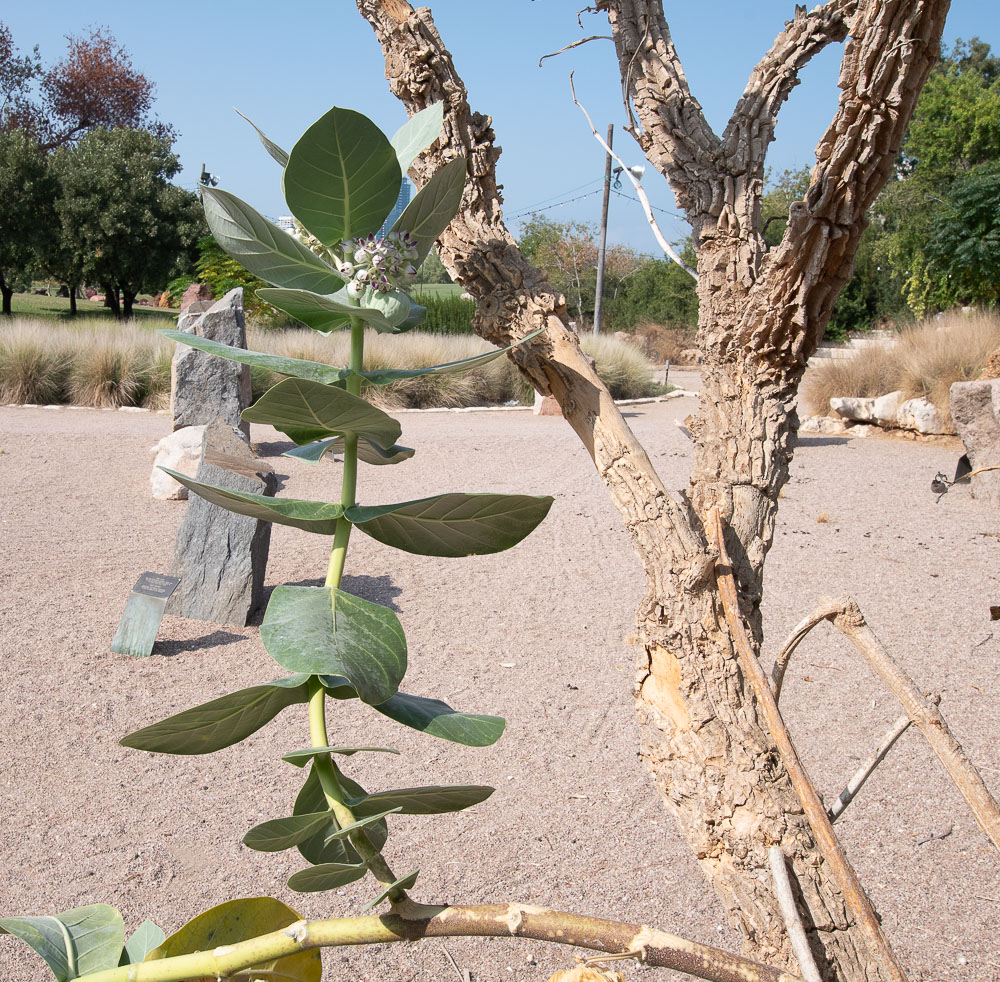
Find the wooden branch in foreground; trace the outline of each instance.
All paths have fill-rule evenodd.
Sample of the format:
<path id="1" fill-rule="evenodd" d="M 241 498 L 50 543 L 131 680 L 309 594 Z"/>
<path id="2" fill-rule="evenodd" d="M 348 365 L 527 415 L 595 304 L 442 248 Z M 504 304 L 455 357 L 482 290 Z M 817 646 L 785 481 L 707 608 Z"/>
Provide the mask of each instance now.
<path id="1" fill-rule="evenodd" d="M 866 622 L 857 602 L 851 597 L 822 600 L 816 610 L 797 625 L 776 658 L 772 674 L 774 699 L 776 704 L 789 659 L 797 646 L 813 627 L 828 619 L 858 650 L 871 668 L 903 706 L 907 718 L 922 732 L 971 809 L 978 824 L 996 848 L 1000 851 L 1000 806 L 987 788 L 980 774 L 948 727 L 933 698 L 924 695 L 912 680 L 889 654 Z"/>
<path id="2" fill-rule="evenodd" d="M 824 806 L 792 743 L 771 688 L 757 658 L 739 610 L 737 588 L 724 540 L 724 528 L 718 509 L 713 506 L 707 517 L 706 530 L 712 537 L 719 554 L 716 569 L 718 591 L 742 670 L 751 684 L 759 708 L 764 717 L 812 830 L 818 847 L 843 896 L 846 905 L 866 942 L 872 959 L 878 961 L 888 977 L 900 982 L 906 982 L 906 976 L 882 930 L 877 916 L 833 829 Z"/>
<path id="3" fill-rule="evenodd" d="M 785 856 L 779 846 L 772 846 L 769 850 L 768 855 L 775 891 L 786 927 L 791 945 L 802 974 L 807 982 L 822 982 L 821 977 L 810 948 L 801 917 L 793 894 Z"/>
<path id="4" fill-rule="evenodd" d="M 232 977 L 260 963 L 316 948 L 422 940 L 429 937 L 514 937 L 571 945 L 613 954 L 629 954 L 652 966 L 667 968 L 713 982 L 805 982 L 801 978 L 760 963 L 641 925 L 621 923 L 521 904 L 469 906 L 424 906 L 409 901 L 396 905 L 389 915 L 297 922 L 281 930 L 233 945 L 84 975 L 79 982 L 211 982 Z"/>
<path id="5" fill-rule="evenodd" d="M 900 737 L 910 726 L 912 721 L 904 714 L 898 718 L 875 751 L 861 766 L 847 784 L 834 803 L 827 811 L 832 823 L 836 822 L 860 791 L 863 786 Z"/>

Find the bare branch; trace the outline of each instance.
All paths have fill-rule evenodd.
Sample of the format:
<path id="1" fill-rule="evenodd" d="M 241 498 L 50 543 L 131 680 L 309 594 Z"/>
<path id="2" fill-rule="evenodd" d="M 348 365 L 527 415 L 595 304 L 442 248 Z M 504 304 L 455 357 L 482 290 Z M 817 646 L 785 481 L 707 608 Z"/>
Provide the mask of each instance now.
<path id="1" fill-rule="evenodd" d="M 877 961 L 894 982 L 906 982 L 906 976 L 881 928 L 878 918 L 832 827 L 825 808 L 791 741 L 771 689 L 756 656 L 739 611 L 737 591 L 731 561 L 726 551 L 724 529 L 718 509 L 713 507 L 707 519 L 707 528 L 719 553 L 716 576 L 719 594 L 742 671 L 750 682 L 755 697 L 796 792 L 820 850 L 868 946 L 870 957 Z"/>
<path id="2" fill-rule="evenodd" d="M 904 714 L 897 719 L 876 750 L 862 765 L 848 783 L 828 811 L 831 823 L 835 822 L 843 813 L 859 792 L 865 783 L 894 745 L 911 724 L 909 717 Z"/>
<path id="3" fill-rule="evenodd" d="M 808 982 L 823 982 L 809 946 L 801 916 L 794 898 L 784 854 L 779 846 L 773 846 L 768 850 L 769 862 L 776 894 L 789 937 L 792 948 L 804 979 Z"/>
<path id="4" fill-rule="evenodd" d="M 700 105 L 692 95 L 663 13 L 661 0 L 610 0 L 606 6 L 622 74 L 626 111 L 632 116 L 631 101 L 643 131 L 630 130 L 652 164 L 667 177 L 677 197 L 679 206 L 692 217 L 708 210 L 712 198 L 711 181 L 719 175 L 715 161 L 721 144 L 705 118 Z"/>
<path id="5" fill-rule="evenodd" d="M 842 601 L 836 600 L 823 600 L 819 605 L 816 610 L 801 621 L 793 630 L 776 657 L 772 672 L 772 687 L 776 704 L 779 700 L 784 675 L 791 656 L 800 643 L 813 628 L 824 621 L 834 616 L 842 610 Z"/>
<path id="6" fill-rule="evenodd" d="M 730 172 L 758 172 L 762 177 L 766 151 L 773 138 L 779 109 L 799 81 L 798 74 L 808 61 L 829 44 L 846 39 L 850 20 L 857 11 L 858 0 L 830 0 L 825 4 L 807 13 L 804 7 L 797 7 L 794 18 L 776 38 L 770 49 L 752 71 L 746 89 L 738 102 L 722 138 L 723 150 Z"/>
<path id="7" fill-rule="evenodd" d="M 620 157 L 597 131 L 588 112 L 577 98 L 573 81 L 573 72 L 570 76 L 570 84 L 573 102 L 578 106 L 585 117 L 594 137 L 602 147 L 620 166 L 632 184 L 638 196 L 648 222 L 659 245 L 668 256 L 697 282 L 698 278 L 697 272 L 689 267 L 663 235 L 655 219 L 647 196 L 639 181 Z"/>
<path id="8" fill-rule="evenodd" d="M 548 58 L 556 57 L 560 54 L 595 40 L 615 40 L 610 36 L 591 36 L 566 45 L 554 52 L 542 56 L 539 60 L 538 67 L 542 67 L 542 62 Z"/>

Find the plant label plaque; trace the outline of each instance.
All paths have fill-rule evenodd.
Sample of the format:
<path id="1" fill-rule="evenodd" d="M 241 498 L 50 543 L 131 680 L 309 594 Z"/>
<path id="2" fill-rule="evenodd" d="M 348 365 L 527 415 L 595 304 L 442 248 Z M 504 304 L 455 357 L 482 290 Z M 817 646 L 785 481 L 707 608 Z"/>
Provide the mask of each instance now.
<path id="1" fill-rule="evenodd" d="M 179 578 L 147 571 L 142 574 L 132 589 L 117 631 L 111 645 L 112 652 L 129 654 L 138 657 L 145 657 L 151 655 L 167 601 L 180 582 Z"/>

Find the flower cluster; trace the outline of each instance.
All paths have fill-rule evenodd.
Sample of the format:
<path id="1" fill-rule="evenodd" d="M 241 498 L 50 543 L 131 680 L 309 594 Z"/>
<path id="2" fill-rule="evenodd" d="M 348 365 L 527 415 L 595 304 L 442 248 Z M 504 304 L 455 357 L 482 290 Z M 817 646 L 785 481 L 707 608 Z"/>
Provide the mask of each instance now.
<path id="1" fill-rule="evenodd" d="M 341 274 L 350 277 L 347 288 L 348 295 L 356 299 L 367 289 L 384 294 L 412 279 L 416 272 L 413 262 L 417 257 L 417 242 L 406 232 L 394 232 L 382 238 L 370 235 L 341 243 L 342 261 L 336 265 Z"/>

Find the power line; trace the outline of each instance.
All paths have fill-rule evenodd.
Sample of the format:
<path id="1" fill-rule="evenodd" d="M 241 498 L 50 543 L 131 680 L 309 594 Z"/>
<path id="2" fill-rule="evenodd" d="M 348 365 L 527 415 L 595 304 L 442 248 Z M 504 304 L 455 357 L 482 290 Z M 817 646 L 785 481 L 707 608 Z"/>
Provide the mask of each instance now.
<path id="1" fill-rule="evenodd" d="M 683 215 L 655 206 L 650 205 L 651 209 L 674 218 L 683 220 L 687 220 Z M 641 204 L 638 198 L 624 193 L 618 190 L 612 189 L 612 193 L 621 198 Z"/>
<path id="2" fill-rule="evenodd" d="M 537 206 L 517 212 L 507 216 L 512 219 L 516 218 L 539 211 L 547 211 L 574 202 L 584 200 L 597 194 L 602 193 L 603 188 L 598 188 L 585 194 L 546 205 L 542 207 Z"/>
<path id="3" fill-rule="evenodd" d="M 558 198 L 563 195 L 569 195 L 589 187 L 596 183 L 601 183 L 599 178 L 584 183 L 576 187 L 559 192 L 530 206 L 519 209 L 516 213 L 517 215 L 528 213 L 535 210 L 544 210 L 548 207 L 555 207 L 556 205 L 550 203 L 554 198 Z"/>

